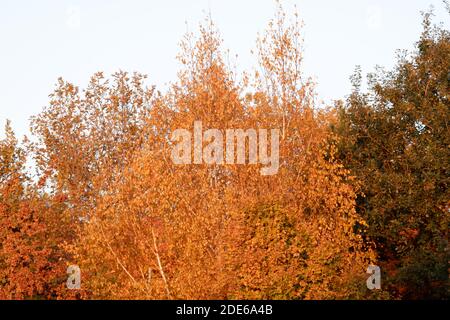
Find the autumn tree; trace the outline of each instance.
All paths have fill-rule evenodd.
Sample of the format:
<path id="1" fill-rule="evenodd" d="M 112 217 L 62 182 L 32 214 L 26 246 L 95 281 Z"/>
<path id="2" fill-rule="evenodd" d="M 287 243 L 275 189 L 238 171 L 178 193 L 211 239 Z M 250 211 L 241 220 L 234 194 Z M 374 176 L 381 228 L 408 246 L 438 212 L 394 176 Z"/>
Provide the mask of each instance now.
<path id="1" fill-rule="evenodd" d="M 201 27 L 198 39 L 188 34 L 182 43 L 182 52 L 179 57 L 184 67 L 169 92 L 152 106 L 143 132 L 144 142 L 125 167 L 112 169 L 121 178 L 97 198 L 95 210 L 83 227 L 83 236 L 74 250 L 75 257 L 85 274 L 85 284 L 96 298 L 211 299 L 238 298 L 346 298 L 366 295 L 364 276 L 367 265 L 374 260 L 370 249 L 363 249 L 360 235 L 353 232 L 355 226 L 365 224 L 354 212 L 355 195 L 348 172 L 335 158 L 336 150 L 326 144 L 331 133 L 326 125 L 329 115 L 314 109 L 312 83 L 301 76 L 302 53 L 299 24 L 287 25 L 281 10 L 258 47 L 262 70 L 252 80 L 246 77 L 240 82 L 222 58 L 221 41 L 210 18 Z M 203 161 L 189 165 L 176 165 L 170 156 L 176 143 L 171 137 L 176 129 L 192 130 L 195 121 L 201 121 L 204 129 L 216 128 L 224 137 L 228 128 L 275 128 L 281 131 L 279 173 L 271 176 L 260 175 L 261 164 L 238 165 L 225 163 L 207 164 Z M 196 146 L 188 155 L 195 158 Z"/>
<path id="2" fill-rule="evenodd" d="M 100 200 L 93 217 L 85 229 L 85 236 L 79 250 L 80 264 L 87 274 L 92 292 L 100 297 L 109 296 L 131 298 L 226 298 L 227 281 L 217 281 L 225 274 L 223 265 L 218 257 L 223 241 L 224 215 L 222 194 L 223 182 L 219 182 L 224 173 L 222 168 L 203 165 L 181 168 L 173 164 L 170 155 L 173 144 L 170 140 L 170 133 L 179 128 L 189 129 L 195 120 L 203 120 L 203 125 L 219 128 L 233 127 L 243 114 L 243 109 L 239 99 L 239 92 L 221 58 L 219 48 L 220 41 L 215 34 L 213 26 L 209 20 L 202 28 L 200 38 L 196 41 L 192 35 L 187 35 L 182 44 L 184 50 L 179 59 L 186 66 L 180 73 L 180 78 L 163 99 L 154 105 L 150 112 L 147 129 L 144 128 L 145 146 L 134 155 L 132 163 L 124 170 L 120 183 Z M 100 254 L 104 257 L 101 269 L 96 263 L 94 258 Z M 152 275 L 149 280 L 149 269 Z"/>
<path id="3" fill-rule="evenodd" d="M 280 170 L 276 176 L 262 177 L 250 172 L 240 177 L 242 193 L 238 217 L 243 232 L 233 236 L 241 241 L 236 252 L 241 252 L 238 263 L 239 287 L 236 296 L 241 298 L 272 299 L 340 299 L 366 295 L 363 278 L 365 268 L 372 262 L 373 256 L 369 247 L 363 249 L 360 236 L 353 232 L 356 225 L 366 223 L 357 217 L 354 208 L 355 193 L 351 185 L 349 173 L 337 160 L 335 146 L 327 147 L 327 141 L 333 135 L 326 127 L 332 115 L 317 109 L 314 103 L 314 83 L 302 73 L 303 50 L 301 33 L 302 23 L 296 13 L 288 18 L 280 6 L 275 18 L 269 22 L 268 30 L 258 41 L 258 57 L 260 68 L 255 74 L 255 92 L 248 97 L 248 110 L 252 110 L 252 123 L 256 126 L 281 128 L 280 151 Z"/>
<path id="4" fill-rule="evenodd" d="M 394 296 L 406 298 L 448 298 L 448 272 L 449 250 L 448 246 L 449 202 L 448 184 L 449 180 L 449 111 L 450 33 L 442 27 L 434 27 L 431 22 L 431 14 L 425 14 L 423 22 L 424 30 L 412 55 L 403 54 L 399 56 L 396 67 L 391 71 L 380 69 L 369 78 L 370 92 L 362 93 L 360 87 L 362 80 L 360 71 L 353 76 L 354 90 L 344 105 L 340 106 L 340 122 L 335 130 L 341 134 L 340 157 L 360 182 L 361 192 L 357 200 L 357 212 L 368 222 L 367 237 L 376 242 L 378 254 L 385 279 L 385 285 L 389 287 Z"/>
<path id="5" fill-rule="evenodd" d="M 58 246 L 63 238 L 58 237 L 69 230 L 64 230 L 64 220 L 59 217 L 60 209 L 55 201 L 51 206 L 48 198 L 37 193 L 37 189 L 25 171 L 26 152 L 24 148 L 19 146 L 8 121 L 6 127 L 6 138 L 0 141 L 0 240 L 0 299 L 53 299 L 62 297 L 64 293 L 65 275 L 64 250 Z M 69 298 L 71 294 L 63 296 Z"/>
<path id="6" fill-rule="evenodd" d="M 96 207 L 99 195 L 103 195 L 121 176 L 121 171 L 134 152 L 140 148 L 143 140 L 143 128 L 152 103 L 157 95 L 152 87 L 148 87 L 144 84 L 146 76 L 136 73 L 130 75 L 125 72 L 117 72 L 110 79 L 106 79 L 101 71 L 92 77 L 86 89 L 81 92 L 75 85 L 60 78 L 54 91 L 50 96 L 50 103 L 43 111 L 32 119 L 31 130 L 36 138 L 29 148 L 39 173 L 38 190 L 48 197 L 47 206 L 51 209 L 56 208 L 60 220 L 65 222 L 56 226 L 53 232 L 60 237 L 60 245 L 65 253 L 60 264 L 64 266 L 75 263 L 72 256 L 68 251 L 77 243 L 77 239 L 83 237 L 82 230 L 83 223 L 87 222 Z M 63 294 L 73 295 L 68 289 Z M 83 297 L 86 298 L 88 293 L 82 291 Z"/>
<path id="7" fill-rule="evenodd" d="M 64 195 L 73 217 L 80 218 L 80 214 L 85 214 L 95 206 L 95 198 L 116 178 L 111 175 L 116 167 L 121 168 L 126 164 L 130 156 L 142 143 L 142 131 L 154 93 L 154 88 L 145 87 L 144 81 L 146 77 L 137 73 L 129 75 L 125 72 L 116 72 L 111 79 L 106 79 L 100 71 L 92 77 L 87 88 L 82 92 L 72 83 L 59 79 L 56 88 L 50 96 L 50 103 L 41 113 L 32 119 L 31 130 L 38 140 L 33 145 L 34 158 L 41 173 L 41 184 L 51 188 L 53 193 Z"/>

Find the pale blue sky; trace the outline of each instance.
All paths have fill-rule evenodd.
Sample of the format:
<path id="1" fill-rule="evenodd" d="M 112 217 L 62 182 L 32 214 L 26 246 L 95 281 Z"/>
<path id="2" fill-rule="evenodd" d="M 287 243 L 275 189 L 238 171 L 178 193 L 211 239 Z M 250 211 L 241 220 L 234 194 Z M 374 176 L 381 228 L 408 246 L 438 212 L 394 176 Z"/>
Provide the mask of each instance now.
<path id="1" fill-rule="evenodd" d="M 225 48 L 229 48 L 232 54 L 239 54 L 238 66 L 241 70 L 251 68 L 255 59 L 249 52 L 254 46 L 257 33 L 264 30 L 275 9 L 273 0 L 151 0 L 147 1 L 129 0 L 39 0 L 0 0 L 0 124 L 2 128 L 7 118 L 11 120 L 18 135 L 28 134 L 29 117 L 39 112 L 46 103 L 58 76 L 83 87 L 95 71 L 104 71 L 108 74 L 118 70 L 138 71 L 149 75 L 149 82 L 163 88 L 166 83 L 175 80 L 178 67 L 175 57 L 178 52 L 178 44 L 185 31 L 187 22 L 190 30 L 194 32 L 206 12 L 211 12 L 224 40 Z M 393 65 L 396 49 L 411 49 L 421 30 L 420 11 L 435 5 L 436 21 L 444 21 L 449 27 L 448 15 L 441 0 L 288 0 L 283 2 L 288 10 L 295 2 L 304 21 L 305 51 L 304 71 L 318 82 L 317 91 L 320 99 L 327 101 L 344 97 L 350 90 L 349 77 L 357 64 L 362 65 L 364 72 L 371 71 L 377 64 L 389 67 Z"/>

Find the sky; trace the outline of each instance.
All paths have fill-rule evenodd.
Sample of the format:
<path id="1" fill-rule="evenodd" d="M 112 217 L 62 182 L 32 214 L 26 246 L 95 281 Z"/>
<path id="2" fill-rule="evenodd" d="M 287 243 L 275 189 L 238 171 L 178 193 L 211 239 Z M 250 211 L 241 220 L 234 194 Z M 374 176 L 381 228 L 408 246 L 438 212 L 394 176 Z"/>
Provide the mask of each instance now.
<path id="1" fill-rule="evenodd" d="M 232 55 L 239 55 L 236 61 L 238 70 L 251 70 L 256 59 L 252 53 L 258 33 L 263 33 L 277 6 L 273 0 L 96 0 L 0 0 L 0 137 L 3 137 L 3 127 L 6 119 L 10 119 L 18 137 L 28 134 L 29 118 L 40 112 L 46 104 L 58 78 L 61 77 L 83 88 L 95 72 L 104 71 L 107 75 L 119 70 L 144 73 L 149 76 L 148 82 L 163 90 L 169 82 L 174 81 L 180 67 L 176 59 L 179 49 L 179 43 L 186 31 L 197 31 L 199 22 L 210 13 L 219 30 L 224 41 L 224 49 L 229 49 Z M 442 22 L 449 29 L 449 17 L 441 0 L 287 0 L 282 2 L 288 12 L 296 5 L 300 15 L 304 22 L 305 56 L 303 68 L 305 76 L 311 76 L 317 83 L 317 95 L 324 103 L 343 98 L 352 90 L 349 79 L 356 65 L 361 65 L 364 73 L 373 71 L 377 64 L 389 68 L 393 66 L 397 49 L 412 49 L 421 32 L 421 11 L 428 10 L 431 4 L 435 7 L 435 22 Z"/>

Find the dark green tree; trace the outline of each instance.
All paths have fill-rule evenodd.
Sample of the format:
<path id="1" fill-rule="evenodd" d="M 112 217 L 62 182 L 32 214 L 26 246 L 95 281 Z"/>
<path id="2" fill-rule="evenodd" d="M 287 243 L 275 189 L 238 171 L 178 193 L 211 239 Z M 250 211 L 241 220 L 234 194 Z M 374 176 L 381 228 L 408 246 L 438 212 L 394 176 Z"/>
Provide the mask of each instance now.
<path id="1" fill-rule="evenodd" d="M 448 239 L 450 200 L 448 188 L 449 179 L 450 139 L 449 123 L 450 117 L 450 32 L 443 27 L 433 25 L 431 21 L 432 13 L 425 13 L 423 21 L 424 30 L 413 54 L 400 53 L 396 67 L 391 72 L 380 68 L 368 77 L 369 91 L 363 94 L 360 89 L 362 80 L 360 68 L 356 71 L 352 79 L 354 90 L 345 103 L 338 104 L 339 120 L 335 128 L 340 137 L 340 158 L 358 179 L 360 194 L 357 200 L 357 211 L 369 224 L 367 229 L 358 231 L 364 233 L 366 239 L 375 244 L 381 263 L 384 283 L 394 296 L 410 299 L 435 299 L 448 298 L 449 276 L 448 272 L 449 250 Z"/>

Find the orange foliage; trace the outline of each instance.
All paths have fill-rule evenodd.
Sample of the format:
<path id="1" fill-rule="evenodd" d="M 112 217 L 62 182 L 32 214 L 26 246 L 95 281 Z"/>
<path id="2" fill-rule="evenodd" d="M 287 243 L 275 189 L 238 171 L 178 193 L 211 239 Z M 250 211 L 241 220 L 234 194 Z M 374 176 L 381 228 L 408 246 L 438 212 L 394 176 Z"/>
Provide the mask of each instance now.
<path id="1" fill-rule="evenodd" d="M 354 210 L 355 195 L 348 181 L 348 172 L 334 158 L 335 148 L 326 144 L 332 137 L 326 126 L 328 114 L 314 110 L 312 85 L 309 80 L 303 81 L 300 71 L 301 53 L 299 24 L 284 28 L 285 18 L 281 13 L 258 45 L 262 71 L 256 74 L 253 87 L 247 77 L 241 84 L 222 60 L 220 46 L 221 42 L 211 21 L 206 21 L 197 40 L 187 35 L 182 45 L 181 61 L 185 66 L 169 93 L 152 107 L 145 132 L 146 141 L 121 174 L 121 181 L 99 198 L 95 210 L 83 229 L 83 236 L 74 251 L 81 268 L 85 271 L 90 292 L 97 298 L 197 299 L 264 298 L 310 299 L 351 297 L 358 294 L 358 287 L 364 286 L 364 270 L 374 257 L 370 250 L 363 250 L 360 236 L 354 235 L 353 228 L 359 221 Z M 259 165 L 174 165 L 170 157 L 171 146 L 170 133 L 179 128 L 191 129 L 195 121 L 202 121 L 204 128 L 215 128 L 224 132 L 229 128 L 279 128 L 283 131 L 280 146 L 280 170 L 276 176 L 260 176 Z"/>
<path id="2" fill-rule="evenodd" d="M 296 17 L 290 25 L 281 9 L 264 36 L 257 41 L 259 68 L 252 76 L 245 74 L 240 78 L 224 61 L 220 37 L 209 19 L 200 27 L 199 39 L 188 33 L 183 40 L 179 60 L 184 66 L 176 81 L 164 95 L 144 86 L 144 75 L 117 72 L 110 83 L 100 72 L 93 76 L 87 89 L 81 93 L 75 86 L 60 79 L 48 107 L 32 120 L 32 130 L 39 140 L 30 147 L 40 173 L 38 184 L 29 183 L 37 192 L 29 192 L 19 169 L 2 183 L 0 210 L 1 237 L 0 264 L 0 298 L 29 298 L 40 296 L 47 298 L 144 299 L 313 299 L 357 297 L 365 291 L 364 271 L 375 258 L 371 250 L 363 247 L 361 237 L 354 232 L 355 224 L 364 225 L 354 211 L 355 193 L 351 185 L 349 173 L 335 158 L 334 137 L 327 125 L 334 117 L 331 112 L 317 110 L 314 104 L 314 84 L 302 75 L 302 52 L 301 24 Z M 177 165 L 170 159 L 173 146 L 170 136 L 177 129 L 192 129 L 194 121 L 202 121 L 203 127 L 219 129 L 224 135 L 227 129 L 280 129 L 280 166 L 277 175 L 265 176 L 260 174 L 261 165 L 208 164 Z M 79 264 L 82 274 L 82 290 L 78 296 L 63 288 L 65 267 L 69 264 Z"/>

